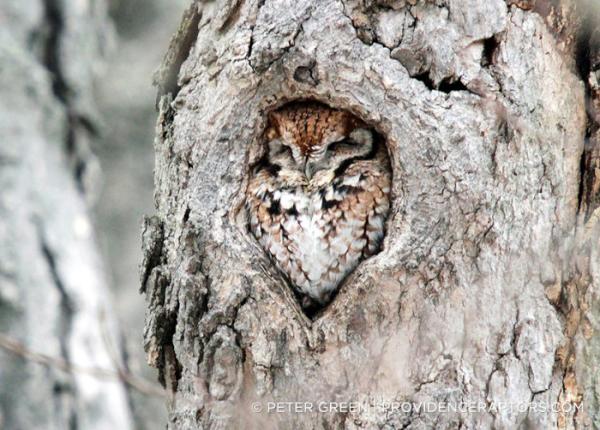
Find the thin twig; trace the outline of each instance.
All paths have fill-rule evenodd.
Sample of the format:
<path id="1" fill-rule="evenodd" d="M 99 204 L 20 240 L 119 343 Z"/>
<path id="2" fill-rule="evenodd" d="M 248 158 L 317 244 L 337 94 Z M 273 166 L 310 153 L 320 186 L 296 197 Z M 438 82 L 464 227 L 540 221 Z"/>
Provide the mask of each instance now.
<path id="1" fill-rule="evenodd" d="M 96 367 L 89 367 L 74 365 L 61 358 L 51 356 L 33 351 L 27 348 L 24 344 L 9 337 L 4 334 L 0 333 L 0 348 L 8 351 L 31 362 L 55 368 L 70 374 L 86 374 L 94 377 L 98 379 L 111 380 L 119 380 L 136 390 L 144 394 L 160 397 L 166 397 L 166 391 L 161 387 L 140 377 L 134 375 L 118 366 L 118 371 Z"/>

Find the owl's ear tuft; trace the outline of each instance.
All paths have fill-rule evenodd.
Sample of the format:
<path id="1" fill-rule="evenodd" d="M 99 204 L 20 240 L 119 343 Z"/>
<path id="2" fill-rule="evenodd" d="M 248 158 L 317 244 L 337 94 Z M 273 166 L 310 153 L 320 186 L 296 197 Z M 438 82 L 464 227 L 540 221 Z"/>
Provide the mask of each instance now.
<path id="1" fill-rule="evenodd" d="M 267 127 L 265 131 L 265 136 L 267 140 L 272 140 L 280 137 L 280 133 L 279 128 L 281 115 L 276 112 L 270 112 L 268 115 L 268 120 Z"/>
<path id="2" fill-rule="evenodd" d="M 279 125 L 281 117 L 280 113 L 276 111 L 272 111 L 268 113 L 268 124 L 269 126 L 277 128 Z"/>
<path id="3" fill-rule="evenodd" d="M 346 116 L 346 123 L 347 133 L 349 133 L 357 129 L 366 128 L 366 124 L 360 119 L 353 115 L 349 113 L 345 112 Z"/>
<path id="4" fill-rule="evenodd" d="M 271 126 L 269 126 L 265 131 L 265 138 L 267 142 L 277 139 L 281 136 L 280 135 L 278 131 L 275 127 Z"/>

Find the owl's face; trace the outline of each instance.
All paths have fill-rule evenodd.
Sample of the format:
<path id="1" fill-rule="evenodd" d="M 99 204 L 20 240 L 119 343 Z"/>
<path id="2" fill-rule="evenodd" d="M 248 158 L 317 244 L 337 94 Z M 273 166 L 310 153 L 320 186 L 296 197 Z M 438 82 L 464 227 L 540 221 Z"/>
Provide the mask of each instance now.
<path id="1" fill-rule="evenodd" d="M 294 109 L 282 109 L 270 115 L 266 136 L 268 143 L 268 155 L 269 161 L 287 172 L 291 171 L 304 175 L 309 181 L 315 176 L 322 172 L 333 172 L 349 160 L 364 157 L 373 150 L 373 134 L 358 120 L 349 113 L 332 109 L 322 105 L 310 103 Z"/>

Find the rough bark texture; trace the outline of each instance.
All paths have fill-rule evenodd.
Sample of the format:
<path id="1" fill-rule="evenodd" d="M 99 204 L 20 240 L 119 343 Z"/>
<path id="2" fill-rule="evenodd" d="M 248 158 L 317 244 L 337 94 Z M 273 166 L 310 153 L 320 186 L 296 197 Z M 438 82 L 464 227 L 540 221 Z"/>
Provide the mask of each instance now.
<path id="1" fill-rule="evenodd" d="M 582 61 L 590 56 L 589 38 L 579 36 L 585 10 L 571 1 L 441 0 L 432 1 L 284 0 L 235 0 L 194 3 L 185 17 L 158 76 L 160 95 L 156 150 L 156 216 L 145 222 L 142 284 L 147 296 L 146 350 L 172 395 L 169 428 L 470 428 L 585 428 L 600 426 L 597 370 L 600 272 L 598 267 L 597 156 L 581 156 L 594 119 L 586 113 L 586 94 L 597 88 L 597 62 Z M 306 318 L 278 273 L 249 234 L 242 201 L 249 168 L 263 152 L 260 140 L 267 112 L 289 100 L 312 98 L 355 113 L 385 136 L 393 166 L 393 205 L 382 252 L 362 264 L 346 281 L 332 304 L 313 322 Z M 312 413 L 268 412 L 268 401 L 312 402 Z M 351 410 L 317 412 L 320 402 L 357 402 Z M 439 405 L 469 405 L 478 409 L 442 410 Z"/>
<path id="2" fill-rule="evenodd" d="M 111 32 L 104 2 L 100 0 L 74 2 L 69 0 L 24 1 L 10 0 L 0 4 L 0 254 L 0 330 L 6 347 L 4 335 L 19 341 L 20 355 L 0 348 L 0 427 L 10 429 L 126 429 L 132 427 L 126 390 L 115 374 L 117 369 L 114 360 L 120 360 L 117 331 L 107 295 L 102 266 L 96 249 L 86 201 L 93 195 L 90 185 L 94 183 L 95 163 L 88 146 L 96 136 L 97 120 L 93 98 L 93 83 Z M 95 368 L 114 373 L 107 380 L 91 373 Z M 32 355 L 22 348 L 44 356 Z M 49 358 L 52 363 L 40 365 Z M 73 368 L 70 373 L 60 368 Z"/>

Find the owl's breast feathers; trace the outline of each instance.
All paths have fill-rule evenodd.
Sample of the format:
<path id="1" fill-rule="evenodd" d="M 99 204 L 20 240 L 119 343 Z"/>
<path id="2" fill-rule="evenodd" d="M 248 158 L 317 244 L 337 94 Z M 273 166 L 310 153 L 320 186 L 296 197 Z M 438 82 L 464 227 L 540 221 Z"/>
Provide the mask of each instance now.
<path id="1" fill-rule="evenodd" d="M 340 175 L 326 178 L 315 177 L 310 183 L 289 182 L 285 177 L 285 172 L 267 167 L 256 170 L 250 181 L 246 203 L 249 214 L 251 231 L 281 271 L 285 273 L 298 293 L 322 305 L 326 303 L 347 275 L 365 258 L 377 252 L 384 234 L 384 223 L 389 211 L 389 199 L 391 176 L 388 165 L 382 161 L 382 153 L 374 159 L 358 160 L 346 167 Z"/>

